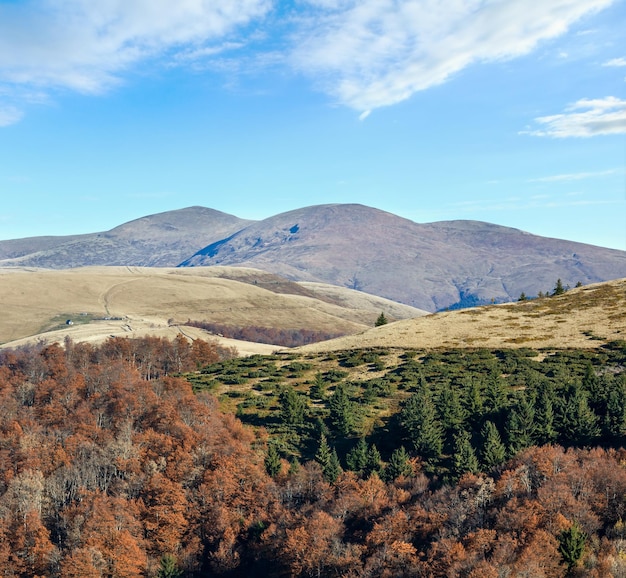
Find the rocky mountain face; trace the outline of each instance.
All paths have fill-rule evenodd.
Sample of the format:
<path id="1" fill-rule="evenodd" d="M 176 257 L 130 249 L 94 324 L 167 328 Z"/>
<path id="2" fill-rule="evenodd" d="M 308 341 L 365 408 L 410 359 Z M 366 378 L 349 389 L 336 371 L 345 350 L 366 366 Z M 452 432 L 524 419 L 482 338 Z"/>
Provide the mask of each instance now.
<path id="1" fill-rule="evenodd" d="M 626 252 L 533 235 L 516 229 L 475 221 L 455 221 L 421 224 L 366 206 L 341 204 L 308 207 L 284 213 L 249 225 L 235 234 L 207 246 L 183 262 L 180 266 L 236 265 L 254 267 L 276 273 L 294 280 L 319 281 L 357 289 L 430 311 L 453 307 L 516 300 L 523 291 L 528 297 L 552 290 L 558 278 L 566 285 L 585 284 L 626 276 Z"/>
<path id="2" fill-rule="evenodd" d="M 164 266 L 175 266 L 202 247 L 230 235 L 252 222 L 205 207 L 191 207 L 183 209 L 147 216 L 121 225 L 109 231 L 82 235 L 51 237 L 36 237 L 5 241 L 0 241 L 0 266 L 23 266 L 61 269 L 93 265 Z"/>
<path id="3" fill-rule="evenodd" d="M 60 269 L 91 265 L 166 266 L 205 266 L 220 265 L 252 267 L 280 275 L 295 281 L 321 282 L 356 289 L 429 311 L 487 303 L 517 300 L 523 291 L 528 297 L 553 290 L 557 279 L 570 286 L 626 277 L 626 252 L 534 235 L 515 229 L 477 221 L 452 221 L 420 224 L 380 210 L 356 204 L 335 204 L 307 207 L 277 215 L 261 221 L 248 221 L 203 207 L 194 207 L 149 216 L 129 222 L 107 232 L 67 237 L 40 237 L 0 242 L 0 266 L 24 266 Z"/>

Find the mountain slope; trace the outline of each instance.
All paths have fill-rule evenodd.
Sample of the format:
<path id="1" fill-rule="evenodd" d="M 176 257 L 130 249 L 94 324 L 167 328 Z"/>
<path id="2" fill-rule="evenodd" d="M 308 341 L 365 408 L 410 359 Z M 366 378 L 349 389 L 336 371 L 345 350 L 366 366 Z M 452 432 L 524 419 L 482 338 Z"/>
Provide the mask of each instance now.
<path id="1" fill-rule="evenodd" d="M 519 230 L 475 221 L 459 221 L 419 224 L 386 212 L 360 205 L 321 205 L 295 210 L 253 223 L 229 237 L 209 245 L 184 262 L 180 266 L 234 265 L 261 268 L 299 281 L 319 281 L 361 290 L 429 311 L 441 310 L 448 307 L 515 300 L 523 292 L 530 296 L 552 290 L 558 277 L 566 285 L 585 284 L 626 276 L 626 252 L 532 235 Z"/>
<path id="2" fill-rule="evenodd" d="M 200 248 L 235 232 L 252 222 L 238 217 L 203 207 L 190 207 L 184 209 L 151 215 L 128 222 L 106 232 L 62 237 L 37 237 L 0 242 L 0 266 L 22 266 L 58 269 L 96 265 L 161 266 L 174 266 Z"/>
<path id="3" fill-rule="evenodd" d="M 418 318 L 399 321 L 367 330 L 363 333 L 344 337 L 299 348 L 305 352 L 317 352 L 369 348 L 456 348 L 461 347 L 484 348 L 597 348 L 609 342 L 626 342 L 626 278 L 576 288 L 568 291 L 562 295 L 527 301 L 442 312 Z"/>
<path id="4" fill-rule="evenodd" d="M 355 305 L 350 300 L 350 291 L 345 290 L 342 300 L 330 298 L 321 291 L 319 298 L 315 292 L 261 271 L 238 268 L 232 271 L 225 267 L 186 269 L 164 268 L 90 267 L 65 270 L 0 269 L 0 301 L 3 305 L 3 314 L 0 318 L 0 344 L 12 346 L 18 340 L 25 338 L 62 340 L 67 334 L 76 341 L 95 341 L 105 339 L 110 335 L 130 336 L 160 334 L 173 325 L 183 324 L 190 320 L 239 327 L 255 326 L 292 330 L 304 329 L 334 335 L 358 332 L 371 327 L 382 309 L 393 311 L 395 318 L 421 315 L 425 312 L 405 307 L 387 308 L 384 299 L 372 297 L 370 303 L 360 298 Z"/>

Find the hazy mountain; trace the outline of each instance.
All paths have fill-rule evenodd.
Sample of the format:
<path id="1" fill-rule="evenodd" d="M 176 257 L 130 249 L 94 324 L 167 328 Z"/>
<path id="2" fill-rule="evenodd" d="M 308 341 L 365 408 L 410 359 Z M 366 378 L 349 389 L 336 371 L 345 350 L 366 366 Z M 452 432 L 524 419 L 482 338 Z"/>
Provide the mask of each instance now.
<path id="1" fill-rule="evenodd" d="M 109 231 L 91 234 L 55 237 L 47 236 L 5 241 L 0 241 L 0 266 L 24 266 L 60 269 L 94 265 L 174 266 L 200 248 L 230 235 L 252 222 L 205 207 L 190 207 L 184 209 L 151 215 L 123 224 Z"/>
<path id="2" fill-rule="evenodd" d="M 283 275 L 293 280 L 318 281 L 358 289 L 430 311 L 456 306 L 516 300 L 522 292 L 529 296 L 552 290 L 558 277 L 566 285 L 585 284 L 626 276 L 626 252 L 579 243 L 537 236 L 519 230 L 476 221 L 455 221 L 420 224 L 383 211 L 356 204 L 340 204 L 308 207 L 284 213 L 251 224 L 232 235 L 207 246 L 183 262 L 181 266 L 234 265 L 254 267 Z"/>

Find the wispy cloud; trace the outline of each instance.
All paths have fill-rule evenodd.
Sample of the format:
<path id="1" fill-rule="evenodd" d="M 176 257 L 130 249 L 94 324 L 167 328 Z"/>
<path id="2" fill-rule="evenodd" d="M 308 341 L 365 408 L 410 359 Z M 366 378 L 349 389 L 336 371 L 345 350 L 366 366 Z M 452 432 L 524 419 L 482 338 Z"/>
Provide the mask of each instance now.
<path id="1" fill-rule="evenodd" d="M 539 178 L 529 179 L 528 182 L 555 182 L 574 181 L 593 178 L 599 178 L 620 173 L 621 171 L 617 169 L 609 169 L 609 170 L 590 172 L 585 172 L 562 174 L 548 176 Z"/>
<path id="2" fill-rule="evenodd" d="M 317 79 L 323 88 L 340 102 L 362 112 L 404 101 L 415 93 L 443 83 L 456 73 L 473 63 L 506 60 L 530 53 L 543 41 L 557 37 L 567 31 L 571 25 L 585 16 L 608 7 L 613 0 L 547 0 L 529 7 L 527 0 L 508 0 L 504 2 L 488 2 L 481 0 L 450 0 L 444 3 L 437 0 L 308 0 L 310 12 L 297 36 L 297 47 L 293 55 L 295 66 Z"/>
<path id="3" fill-rule="evenodd" d="M 621 57 L 623 58 L 615 58 L 608 61 L 602 64 L 602 66 L 607 67 L 626 67 L 626 58 Z"/>
<path id="4" fill-rule="evenodd" d="M 545 136 L 557 138 L 578 137 L 589 137 L 603 135 L 621 134 L 626 133 L 626 101 L 610 96 L 602 99 L 583 99 L 566 108 L 565 113 L 535 118 L 535 122 L 544 127 L 535 130 L 529 129 L 519 133 L 537 136 Z"/>
<path id="5" fill-rule="evenodd" d="M 43 0 L 39 2 L 0 2 L 0 84 L 18 90 L 38 90 L 45 93 L 59 89 L 91 94 L 104 92 L 120 83 L 141 64 L 160 57 L 168 64 L 195 66 L 198 60 L 210 62 L 229 50 L 233 57 L 224 61 L 227 70 L 238 70 L 252 62 L 241 48 L 250 41 L 263 49 L 252 59 L 256 65 L 263 62 L 264 53 L 274 65 L 278 64 L 308 75 L 314 83 L 341 104 L 354 108 L 364 118 L 374 109 L 404 101 L 414 93 L 441 84 L 470 64 L 511 59 L 533 52 L 540 43 L 566 33 L 574 23 L 613 4 L 616 0 L 545 0 L 529 9 L 528 0 L 489 1 L 485 0 L 331 0 L 303 0 L 283 5 L 277 0 L 120 0 Z M 16 122 L 20 115 L 4 112 L 4 123 Z M 0 102 L 13 104 L 0 96 Z"/>
<path id="6" fill-rule="evenodd" d="M 5 127 L 17 123 L 22 119 L 23 115 L 22 111 L 17 108 L 13 106 L 4 106 L 4 107 L 0 105 L 0 127 Z"/>
<path id="7" fill-rule="evenodd" d="M 131 68 L 147 59 L 162 56 L 173 59 L 178 52 L 202 54 L 210 42 L 220 42 L 239 27 L 264 16 L 271 7 L 272 0 L 183 0 L 179 2 L 164 0 L 97 0 L 49 0 L 40 2 L 0 3 L 0 84 L 16 93 L 28 89 L 44 90 L 68 89 L 84 93 L 100 93 L 116 85 Z M 5 122 L 16 122 L 17 115 L 4 113 Z"/>

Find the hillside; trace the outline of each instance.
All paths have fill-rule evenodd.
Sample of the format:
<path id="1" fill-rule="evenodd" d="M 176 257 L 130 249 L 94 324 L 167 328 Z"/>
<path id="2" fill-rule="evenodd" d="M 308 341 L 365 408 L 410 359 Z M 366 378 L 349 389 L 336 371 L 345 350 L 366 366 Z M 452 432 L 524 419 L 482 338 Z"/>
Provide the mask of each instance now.
<path id="1" fill-rule="evenodd" d="M 413 348 L 417 349 L 482 347 L 489 348 L 595 348 L 612 341 L 626 340 L 626 278 L 572 289 L 562 295 L 506 304 L 477 307 L 457 311 L 441 312 L 416 319 L 404 320 L 368 330 L 363 333 L 308 346 L 302 349 L 312 352 L 384 347 Z"/>
<path id="2" fill-rule="evenodd" d="M 253 223 L 231 236 L 209 245 L 181 264 L 182 266 L 231 265 L 261 268 L 298 281 L 318 281 L 361 290 L 429 311 L 434 311 L 454 307 L 516 300 L 522 292 L 530 296 L 551 290 L 557 277 L 572 287 L 578 282 L 585 284 L 626 276 L 626 252 L 532 235 L 519 230 L 476 221 L 460 221 L 420 224 L 383 211 L 360 205 L 321 205 L 295 210 Z"/>
<path id="3" fill-rule="evenodd" d="M 232 234 L 251 222 L 228 214 L 202 207 L 190 207 L 185 209 L 146 216 L 121 225 L 105 232 L 61 237 L 36 237 L 16 240 L 0 241 L 0 267 L 20 266 L 59 269 L 99 265 L 110 266 L 174 266 L 205 245 Z"/>
<path id="4" fill-rule="evenodd" d="M 359 300 L 353 307 L 350 302 L 350 293 L 357 293 L 346 289 L 341 303 L 323 294 L 318 298 L 315 292 L 279 277 L 256 270 L 223 267 L 193 269 L 106 267 L 90 267 L 65 270 L 0 269 L 0 301 L 3 305 L 3 315 L 0 321 L 0 343 L 9 346 L 39 339 L 62 341 L 66 335 L 77 341 L 101 341 L 112 335 L 136 336 L 150 334 L 173 337 L 179 329 L 172 328 L 188 321 L 208 321 L 233 326 L 258 326 L 279 329 L 305 329 L 333 335 L 358 332 L 373 324 L 382 309 L 394 312 L 388 315 L 400 318 L 425 313 L 372 296 L 369 300 L 364 300 L 361 292 L 356 294 Z M 239 343 L 238 347 L 242 352 L 269 353 L 277 347 L 258 347 Z M 193 328 L 184 328 L 187 335 L 195 336 Z"/>
<path id="5" fill-rule="evenodd" d="M 573 288 L 579 281 L 585 285 L 626 276 L 626 252 L 534 235 L 515 229 L 478 221 L 458 221 L 419 223 L 373 208 L 350 203 L 306 207 L 258 221 L 250 221 L 203 207 L 194 207 L 152 215 L 126 223 L 106 232 L 65 237 L 45 237 L 0 241 L 0 267 L 29 267 L 63 269 L 87 266 L 172 266 L 191 267 L 220 265 L 260 269 L 294 281 L 319 283 L 357 290 L 431 312 L 474 305 L 515 301 L 523 291 L 528 297 L 549 291 L 557 278 Z"/>

